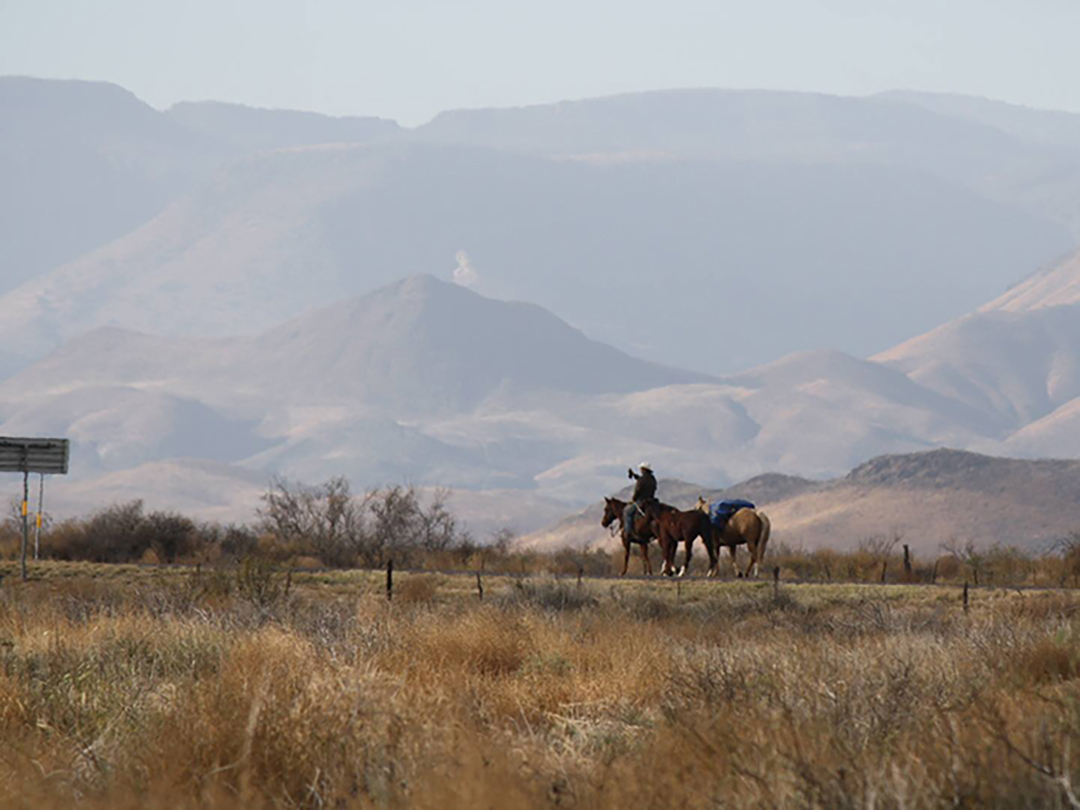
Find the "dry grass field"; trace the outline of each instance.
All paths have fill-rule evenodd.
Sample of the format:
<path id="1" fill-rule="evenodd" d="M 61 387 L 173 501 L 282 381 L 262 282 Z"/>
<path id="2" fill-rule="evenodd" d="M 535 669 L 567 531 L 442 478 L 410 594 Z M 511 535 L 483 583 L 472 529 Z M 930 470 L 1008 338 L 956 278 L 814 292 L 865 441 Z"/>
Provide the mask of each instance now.
<path id="1" fill-rule="evenodd" d="M 400 574 L 388 603 L 381 575 L 362 572 L 297 573 L 288 579 L 268 566 L 206 571 L 48 562 L 35 568 L 35 579 L 21 584 L 6 563 L 0 601 L 0 805 L 10 807 L 378 807 L 798 807 L 1077 806 L 1080 776 L 1080 596 L 1064 590 L 973 589 L 966 613 L 957 587 L 750 583 L 487 578 L 482 602 L 472 577 Z"/>

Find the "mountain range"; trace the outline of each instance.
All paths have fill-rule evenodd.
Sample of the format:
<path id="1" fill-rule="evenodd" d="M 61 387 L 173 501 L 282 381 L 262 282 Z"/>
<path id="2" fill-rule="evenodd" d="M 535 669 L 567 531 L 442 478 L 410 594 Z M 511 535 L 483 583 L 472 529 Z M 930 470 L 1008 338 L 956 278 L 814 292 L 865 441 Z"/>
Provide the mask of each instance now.
<path id="1" fill-rule="evenodd" d="M 713 374 L 737 372 L 807 347 L 829 347 L 866 357 L 972 309 L 1000 292 L 1021 274 L 1075 248 L 1080 230 L 1080 142 L 1073 141 L 1074 115 L 1003 129 L 954 100 L 710 90 L 656 92 L 506 110 L 450 111 L 413 130 L 376 118 L 344 118 L 199 102 L 156 111 L 114 85 L 8 78 L 0 82 L 0 161 L 16 182 L 0 184 L 5 243 L 14 246 L 0 274 L 0 375 L 13 373 L 90 328 L 110 326 L 181 336 L 254 334 L 301 313 L 417 273 L 458 274 L 488 296 L 537 302 L 599 339 L 653 361 Z"/>
<path id="2" fill-rule="evenodd" d="M 506 110 L 451 111 L 414 130 L 375 118 L 338 118 L 199 101 L 157 111 L 111 85 L 0 78 L 0 166 L 16 182 L 0 184 L 11 248 L 0 283 L 0 435 L 68 435 L 75 441 L 72 478 L 56 482 L 56 510 L 69 514 L 117 497 L 142 496 L 151 504 L 224 519 L 249 519 L 270 473 L 310 481 L 344 473 L 360 488 L 398 481 L 451 487 L 481 533 L 506 522 L 527 533 L 625 484 L 625 466 L 646 457 L 665 474 L 719 490 L 770 473 L 828 481 L 875 457 L 949 447 L 1013 457 L 1080 456 L 1080 255 L 1076 252 L 1080 117 L 957 97 L 899 93 L 860 99 L 744 91 L 671 91 Z M 782 519 L 789 526 L 818 526 L 835 489 L 813 485 Z"/>

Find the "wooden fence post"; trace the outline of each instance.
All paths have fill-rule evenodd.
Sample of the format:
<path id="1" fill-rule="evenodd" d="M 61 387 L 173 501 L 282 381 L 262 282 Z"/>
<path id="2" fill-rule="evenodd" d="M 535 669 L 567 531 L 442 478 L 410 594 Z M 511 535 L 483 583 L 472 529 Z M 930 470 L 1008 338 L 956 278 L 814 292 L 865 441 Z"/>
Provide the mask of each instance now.
<path id="1" fill-rule="evenodd" d="M 577 585 L 579 589 L 583 586 L 583 567 L 579 564 L 577 568 Z"/>
<path id="2" fill-rule="evenodd" d="M 392 558 L 388 560 L 386 572 L 386 593 L 388 601 L 392 601 L 393 587 L 393 562 Z"/>
<path id="3" fill-rule="evenodd" d="M 480 571 L 476 571 L 476 576 L 478 595 L 478 600 L 482 602 L 484 593 Z"/>
<path id="4" fill-rule="evenodd" d="M 904 557 L 903 560 L 904 574 L 905 582 L 909 583 L 913 581 L 913 568 L 911 558 L 909 545 L 905 544 L 903 546 Z"/>
<path id="5" fill-rule="evenodd" d="M 880 576 L 880 583 L 884 584 L 886 581 L 887 566 L 888 562 L 887 559 L 883 561 L 882 568 Z"/>
<path id="6" fill-rule="evenodd" d="M 963 609 L 966 614 L 969 609 L 969 583 L 965 581 L 963 589 L 963 595 L 962 599 L 963 603 Z"/>
<path id="7" fill-rule="evenodd" d="M 774 590 L 774 599 L 778 599 L 779 596 L 780 568 L 779 566 L 775 566 L 773 570 Z"/>

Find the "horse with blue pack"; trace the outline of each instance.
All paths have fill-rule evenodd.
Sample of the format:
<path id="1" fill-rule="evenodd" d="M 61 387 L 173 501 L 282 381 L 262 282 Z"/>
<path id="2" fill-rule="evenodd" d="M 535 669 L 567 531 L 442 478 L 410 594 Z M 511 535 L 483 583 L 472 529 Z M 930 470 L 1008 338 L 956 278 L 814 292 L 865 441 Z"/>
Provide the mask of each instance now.
<path id="1" fill-rule="evenodd" d="M 755 504 L 745 499 L 730 499 L 718 501 L 710 505 L 709 510 L 709 517 L 713 525 L 720 529 L 723 529 L 732 516 L 741 509 L 745 508 L 752 509 L 756 509 Z"/>
<path id="2" fill-rule="evenodd" d="M 758 511 L 754 503 L 741 499 L 729 499 L 710 504 L 700 496 L 697 505 L 700 511 L 708 514 L 710 527 L 710 542 L 715 553 L 723 546 L 729 549 L 733 570 L 738 577 L 756 576 L 771 532 L 771 523 L 766 515 Z M 740 571 L 736 561 L 736 547 L 745 544 L 749 553 L 749 560 L 745 569 Z M 715 565 L 710 569 L 710 575 L 716 575 L 718 571 Z M 710 552 L 710 562 L 717 559 Z"/>

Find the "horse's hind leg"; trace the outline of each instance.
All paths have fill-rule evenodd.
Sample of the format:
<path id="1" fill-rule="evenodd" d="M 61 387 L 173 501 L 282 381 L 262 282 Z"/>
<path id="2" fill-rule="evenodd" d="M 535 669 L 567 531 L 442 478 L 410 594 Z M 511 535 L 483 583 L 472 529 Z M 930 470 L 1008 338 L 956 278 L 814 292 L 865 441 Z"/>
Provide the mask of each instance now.
<path id="1" fill-rule="evenodd" d="M 643 560 L 643 573 L 650 576 L 653 574 L 648 548 L 649 544 L 647 542 L 641 545 Z"/>
<path id="2" fill-rule="evenodd" d="M 683 576 L 688 573 L 690 566 L 692 554 L 692 547 L 694 538 L 692 537 L 684 541 L 685 554 L 684 565 L 679 571 L 679 576 Z"/>
<path id="3" fill-rule="evenodd" d="M 756 577 L 758 565 L 758 543 L 748 543 L 747 548 L 749 553 L 749 557 L 743 577 L 747 578 Z"/>
<path id="4" fill-rule="evenodd" d="M 734 545 L 729 545 L 728 548 L 731 559 L 732 569 L 736 577 L 740 578 L 743 576 L 737 565 L 737 547 Z"/>
<path id="5" fill-rule="evenodd" d="M 707 575 L 709 577 L 715 577 L 718 573 L 718 550 L 715 541 L 710 532 L 702 535 L 702 539 L 705 545 L 709 560 L 709 569 Z"/>

